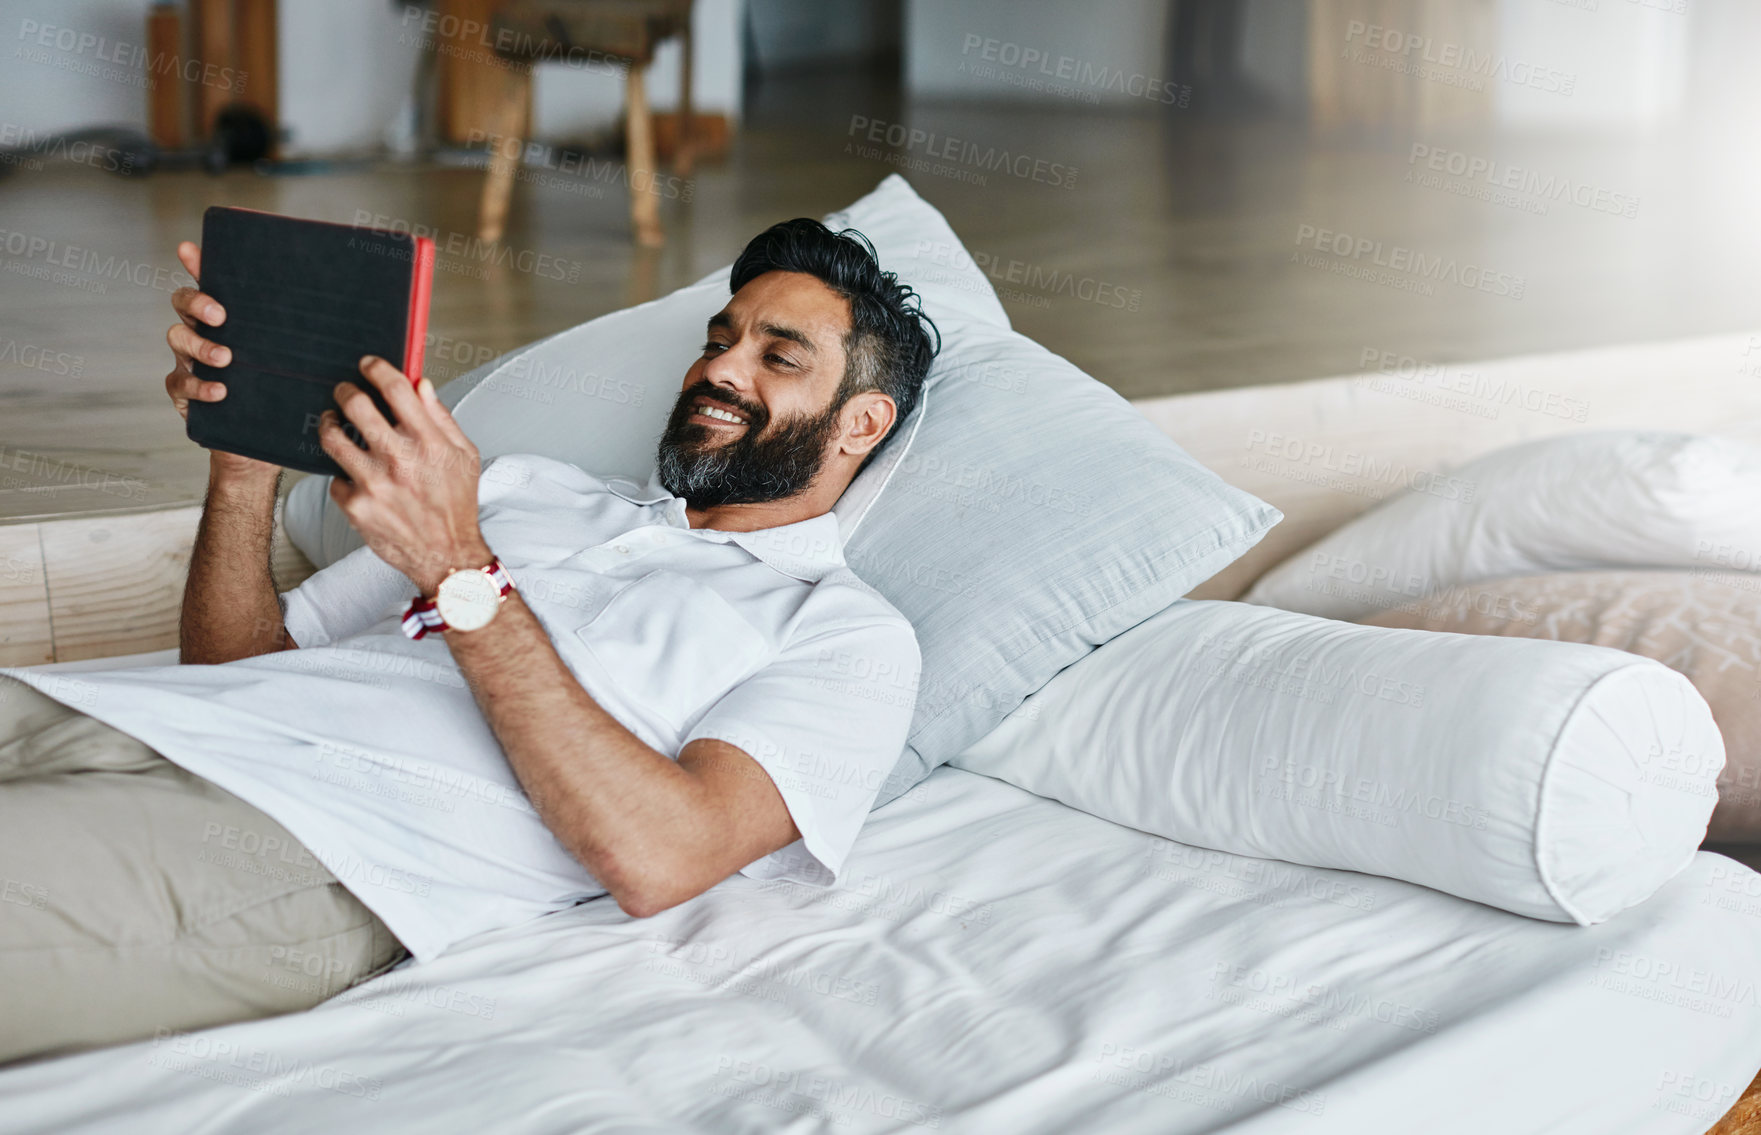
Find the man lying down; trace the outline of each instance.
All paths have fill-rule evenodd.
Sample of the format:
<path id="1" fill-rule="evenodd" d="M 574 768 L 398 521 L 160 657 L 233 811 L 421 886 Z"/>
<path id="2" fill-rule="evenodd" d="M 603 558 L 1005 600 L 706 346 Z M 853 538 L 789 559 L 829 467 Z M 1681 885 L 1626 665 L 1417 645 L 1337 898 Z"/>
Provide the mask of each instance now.
<path id="1" fill-rule="evenodd" d="M 648 484 L 601 479 L 559 460 L 512 454 L 486 464 L 425 380 L 417 390 L 385 359 L 363 359 L 362 382 L 337 385 L 337 405 L 370 446 L 361 451 L 329 410 L 319 441 L 350 475 L 330 492 L 367 544 L 278 598 L 268 568 L 279 467 L 216 451 L 183 604 L 180 665 L 74 674 L 0 670 L 0 1063 L 308 1008 L 412 955 L 425 962 L 458 940 L 608 894 L 629 916 L 646 917 L 689 899 L 732 874 L 831 884 L 904 743 L 912 706 L 866 694 L 856 673 L 881 672 L 914 688 L 921 660 L 911 624 L 844 564 L 833 503 L 916 404 L 934 351 L 912 291 L 881 270 L 866 242 L 801 218 L 760 233 L 733 265 L 731 300 L 710 321 L 701 357 L 687 370 Z M 225 392 L 191 374 L 192 357 L 225 366 L 230 354 L 198 334 L 226 317 L 214 299 L 184 288 L 168 338 L 178 364 L 165 383 L 178 410 Z M 399 421 L 391 428 L 362 387 L 381 390 Z M 199 250 L 186 242 L 179 254 L 199 278 Z"/>

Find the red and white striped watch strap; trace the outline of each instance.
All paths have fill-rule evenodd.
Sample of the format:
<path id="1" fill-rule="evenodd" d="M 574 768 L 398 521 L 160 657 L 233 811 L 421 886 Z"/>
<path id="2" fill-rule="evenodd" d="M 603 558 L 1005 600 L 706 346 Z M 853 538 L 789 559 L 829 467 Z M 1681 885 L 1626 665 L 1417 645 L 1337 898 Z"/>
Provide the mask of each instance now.
<path id="1" fill-rule="evenodd" d="M 450 629 L 438 610 L 436 599 L 419 596 L 410 602 L 406 608 L 401 625 L 402 632 L 413 640 L 420 640 L 431 631 L 443 631 Z M 481 569 L 497 587 L 499 595 L 505 597 L 513 588 L 513 581 L 498 557 Z"/>

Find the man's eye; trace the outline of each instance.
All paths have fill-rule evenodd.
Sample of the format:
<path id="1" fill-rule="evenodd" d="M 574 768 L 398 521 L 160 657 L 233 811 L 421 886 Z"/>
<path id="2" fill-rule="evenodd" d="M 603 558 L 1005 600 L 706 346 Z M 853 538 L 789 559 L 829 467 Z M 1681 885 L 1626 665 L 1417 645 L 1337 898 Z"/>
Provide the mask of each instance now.
<path id="1" fill-rule="evenodd" d="M 725 349 L 725 345 L 712 341 L 704 343 L 702 350 L 705 354 L 714 349 Z"/>
<path id="2" fill-rule="evenodd" d="M 773 353 L 765 356 L 766 360 L 774 364 L 793 368 L 795 365 L 790 359 Z"/>

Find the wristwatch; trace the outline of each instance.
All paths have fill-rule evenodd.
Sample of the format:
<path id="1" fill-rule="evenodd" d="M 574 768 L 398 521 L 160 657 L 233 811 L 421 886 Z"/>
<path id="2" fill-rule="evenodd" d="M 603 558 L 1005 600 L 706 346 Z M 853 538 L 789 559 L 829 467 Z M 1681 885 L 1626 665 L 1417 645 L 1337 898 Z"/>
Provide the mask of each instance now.
<path id="1" fill-rule="evenodd" d="M 479 629 L 491 622 L 515 584 L 497 556 L 485 567 L 452 570 L 440 582 L 432 598 L 420 596 L 410 602 L 403 615 L 402 630 L 410 639 L 419 640 L 431 631 L 469 631 Z"/>

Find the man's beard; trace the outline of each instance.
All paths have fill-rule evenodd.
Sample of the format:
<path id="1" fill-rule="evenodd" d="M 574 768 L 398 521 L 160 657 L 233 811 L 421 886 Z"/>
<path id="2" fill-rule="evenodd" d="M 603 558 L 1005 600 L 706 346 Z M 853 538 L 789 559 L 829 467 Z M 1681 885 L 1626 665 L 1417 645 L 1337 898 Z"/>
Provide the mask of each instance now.
<path id="1" fill-rule="evenodd" d="M 770 419 L 763 406 L 747 404 L 704 379 L 684 391 L 676 403 L 658 448 L 657 470 L 662 485 L 696 509 L 707 509 L 723 505 L 767 502 L 788 498 L 806 490 L 821 470 L 829 442 L 835 433 L 841 404 L 831 405 L 820 415 L 801 415 L 781 421 L 769 437 L 763 436 Z M 691 420 L 694 399 L 703 395 L 726 404 L 748 420 L 744 429 L 734 441 L 711 444 L 717 429 Z"/>

